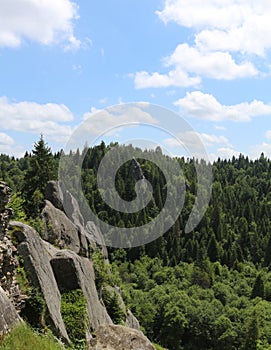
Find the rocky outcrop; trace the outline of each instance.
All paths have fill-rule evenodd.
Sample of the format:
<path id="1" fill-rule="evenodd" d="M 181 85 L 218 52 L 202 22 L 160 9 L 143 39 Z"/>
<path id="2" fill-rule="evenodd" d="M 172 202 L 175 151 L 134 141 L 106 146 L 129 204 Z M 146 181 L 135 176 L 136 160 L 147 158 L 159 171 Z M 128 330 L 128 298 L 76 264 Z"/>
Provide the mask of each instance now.
<path id="1" fill-rule="evenodd" d="M 8 223 L 14 211 L 10 208 L 6 208 L 6 205 L 10 202 L 11 196 L 11 190 L 9 186 L 4 182 L 0 180 L 0 240 L 2 240 L 6 234 L 7 232 Z"/>
<path id="2" fill-rule="evenodd" d="M 137 330 L 118 325 L 100 326 L 95 333 L 95 337 L 90 341 L 90 345 L 89 350 L 136 350 L 155 350 L 154 346 L 151 343 L 144 335 L 142 332 Z"/>
<path id="3" fill-rule="evenodd" d="M 67 248 L 72 250 L 80 255 L 87 257 L 91 257 L 91 252 L 97 248 L 96 241 L 102 246 L 103 255 L 107 257 L 107 250 L 105 246 L 102 234 L 93 222 L 89 221 L 86 223 L 83 217 L 78 203 L 71 193 L 60 188 L 56 181 L 50 181 L 47 186 L 45 194 L 46 204 L 42 214 L 42 218 L 46 224 L 47 228 L 44 237 L 44 239 L 61 248 Z M 65 203 L 64 210 L 61 202 Z"/>
<path id="4" fill-rule="evenodd" d="M 49 243 L 44 241 L 33 228 L 19 222 L 11 222 L 11 226 L 14 236 L 19 243 L 17 247 L 19 255 L 23 257 L 25 270 L 32 285 L 40 290 L 46 302 L 48 314 L 46 318 L 50 320 L 50 323 L 55 334 L 66 342 L 70 341 L 60 312 L 61 298 L 61 293 L 80 288 L 82 291 L 87 301 L 87 309 L 90 329 L 94 330 L 100 325 L 107 324 L 111 324 L 112 322 L 105 308 L 100 301 L 98 295 L 95 285 L 95 277 L 91 260 L 78 255 L 74 252 L 69 250 L 61 250 L 56 248 Z"/>
<path id="5" fill-rule="evenodd" d="M 137 158 L 132 158 L 129 171 L 129 175 L 133 180 L 137 180 L 136 181 L 145 179 L 145 177 L 143 173 L 142 169 L 139 163 L 136 159 Z"/>
<path id="6" fill-rule="evenodd" d="M 16 249 L 10 240 L 6 237 L 9 220 L 13 212 L 12 210 L 6 207 L 11 198 L 11 190 L 7 185 L 7 184 L 1 181 L 0 184 L 0 335 L 3 335 L 7 333 L 14 322 L 20 319 L 17 311 L 19 311 L 24 300 L 24 297 L 21 292 L 15 276 L 18 265 L 18 262 L 15 257 Z"/>
<path id="7" fill-rule="evenodd" d="M 66 248 L 72 250 L 76 253 L 80 254 L 81 243 L 79 237 L 78 230 L 75 226 L 67 217 L 63 212 L 55 207 L 50 201 L 46 200 L 45 202 L 45 206 L 41 214 L 41 218 L 45 223 L 45 229 L 43 233 L 43 238 L 48 242 L 62 249 Z"/>
<path id="8" fill-rule="evenodd" d="M 63 198 L 61 198 L 60 193 L 59 187 L 57 182 L 55 181 L 49 181 L 47 184 L 45 191 L 45 199 L 51 202 L 55 208 L 60 209 L 58 210 L 64 211 L 62 202 Z"/>
<path id="9" fill-rule="evenodd" d="M 0 335 L 6 333 L 13 323 L 20 320 L 16 307 L 20 311 L 27 297 L 22 294 L 16 278 L 16 271 L 18 267 L 23 267 L 18 262 L 18 256 L 21 260 L 31 287 L 37 288 L 46 303 L 46 314 L 44 319 L 46 323 L 57 337 L 67 344 L 70 340 L 61 313 L 61 297 L 62 293 L 77 289 L 81 289 L 86 300 L 88 322 L 89 328 L 86 333 L 86 337 L 90 345 L 89 349 L 103 349 L 120 350 L 125 349 L 150 350 L 154 349 L 149 341 L 139 330 L 139 323 L 130 311 L 125 308 L 119 288 L 107 287 L 117 293 L 120 305 L 126 317 L 125 325 L 136 329 L 113 325 L 112 321 L 102 301 L 99 297 L 95 283 L 95 275 L 91 255 L 96 246 L 96 241 L 101 242 L 102 234 L 93 222 L 85 222 L 80 212 L 79 205 L 70 193 L 64 193 L 65 200 L 69 203 L 68 208 L 72 221 L 64 214 L 61 202 L 62 197 L 57 184 L 52 181 L 48 184 L 46 191 L 46 202 L 41 216 L 45 226 L 42 238 L 32 227 L 20 222 L 11 222 L 9 235 L 12 241 L 6 235 L 10 216 L 12 211 L 6 208 L 10 198 L 10 188 L 0 181 L 0 231 L 2 235 L 0 242 Z M 107 252 L 106 247 L 104 245 L 103 252 L 106 262 Z M 95 332 L 95 339 L 91 339 L 91 332 Z"/>
<path id="10" fill-rule="evenodd" d="M 12 325 L 16 322 L 20 321 L 19 315 L 18 314 L 14 306 L 2 288 L 1 286 L 0 289 L 0 336 L 1 336 L 7 333 L 10 329 Z"/>
<path id="11" fill-rule="evenodd" d="M 13 244 L 8 237 L 4 237 L 2 241 L 0 241 L 0 285 L 3 289 L 17 311 L 20 312 L 23 307 L 26 300 L 27 296 L 23 294 L 21 290 L 18 282 L 16 276 L 16 272 L 19 265 L 17 257 L 17 250 Z"/>

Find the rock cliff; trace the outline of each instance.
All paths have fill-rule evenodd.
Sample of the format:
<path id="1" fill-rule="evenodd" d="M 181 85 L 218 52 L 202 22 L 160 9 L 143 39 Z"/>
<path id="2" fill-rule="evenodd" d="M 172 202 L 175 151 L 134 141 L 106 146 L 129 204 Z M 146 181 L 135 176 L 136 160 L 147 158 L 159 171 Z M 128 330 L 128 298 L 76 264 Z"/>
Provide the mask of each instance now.
<path id="1" fill-rule="evenodd" d="M 71 342 L 61 313 L 61 297 L 63 293 L 80 289 L 85 296 L 88 322 L 87 338 L 89 342 L 89 349 L 114 349 L 118 350 L 125 349 L 154 349 L 149 341 L 139 330 L 139 323 L 130 310 L 127 310 L 117 287 L 116 289 L 119 297 L 119 303 L 126 317 L 125 325 L 129 327 L 114 325 L 100 297 L 102 293 L 98 293 L 95 283 L 95 275 L 91 255 L 96 248 L 95 237 L 99 236 L 101 242 L 101 234 L 93 223 L 84 224 L 78 205 L 70 193 L 61 194 L 56 182 L 49 182 L 46 191 L 46 201 L 41 216 L 44 226 L 42 234 L 37 233 L 32 227 L 20 222 L 10 222 L 9 235 L 7 229 L 12 210 L 5 208 L 10 199 L 10 190 L 5 183 L 0 182 L 0 286 L 0 330 L 0 334 L 7 332 L 12 324 L 20 319 L 19 313 L 24 306 L 26 296 L 21 291 L 15 274 L 18 268 L 20 259 L 31 287 L 36 288 L 44 299 L 46 307 L 45 316 L 45 323 L 51 328 L 55 335 L 65 343 Z M 75 220 L 70 221 L 63 211 L 62 200 L 64 195 L 70 202 L 70 213 Z M 106 260 L 107 254 L 107 247 L 103 246 L 103 254 Z"/>

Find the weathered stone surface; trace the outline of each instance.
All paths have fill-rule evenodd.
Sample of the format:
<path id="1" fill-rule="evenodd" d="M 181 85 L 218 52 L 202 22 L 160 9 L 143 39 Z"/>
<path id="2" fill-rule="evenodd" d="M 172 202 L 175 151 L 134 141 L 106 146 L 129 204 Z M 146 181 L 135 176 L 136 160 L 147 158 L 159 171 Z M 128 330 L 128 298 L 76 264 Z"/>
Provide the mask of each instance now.
<path id="1" fill-rule="evenodd" d="M 45 202 L 45 206 L 41 214 L 42 220 L 46 223 L 46 227 L 43 238 L 50 243 L 55 245 L 61 248 L 67 248 L 72 250 L 77 253 L 81 252 L 80 251 L 80 245 L 81 245 L 79 237 L 78 230 L 75 226 L 67 217 L 62 211 L 53 206 L 53 205 L 50 201 L 46 200 Z"/>
<path id="2" fill-rule="evenodd" d="M 10 329 L 12 325 L 16 322 L 20 321 L 20 318 L 14 306 L 9 299 L 2 288 L 0 286 L 0 336 L 1 336 L 7 333 Z"/>
<path id="3" fill-rule="evenodd" d="M 15 307 L 18 312 L 20 312 L 27 298 L 27 296 L 23 294 L 21 290 L 18 282 L 16 276 L 16 272 L 19 265 L 18 261 L 16 256 L 17 250 L 16 248 L 8 237 L 4 237 L 2 241 L 0 241 L 0 285 L 4 290 L 6 294 Z"/>
<path id="4" fill-rule="evenodd" d="M 45 191 L 45 199 L 51 202 L 55 208 L 64 211 L 63 208 L 62 200 L 59 189 L 58 184 L 56 181 L 49 181 L 47 184 Z"/>
<path id="5" fill-rule="evenodd" d="M 117 325 L 100 326 L 95 333 L 95 337 L 90 342 L 89 350 L 151 350 L 156 350 L 151 343 L 143 334 L 143 333 L 137 330 L 122 326 Z"/>
<path id="6" fill-rule="evenodd" d="M 38 287 L 43 294 L 47 307 L 50 320 L 55 334 L 64 340 L 68 342 L 69 340 L 60 311 L 61 297 L 62 292 L 79 288 L 81 289 L 87 301 L 87 309 L 89 320 L 90 328 L 95 330 L 99 325 L 106 324 L 111 324 L 112 322 L 105 308 L 100 301 L 97 292 L 95 284 L 95 277 L 92 262 L 87 258 L 78 255 L 74 252 L 69 250 L 60 250 L 54 247 L 49 243 L 42 240 L 36 231 L 32 228 L 20 222 L 10 222 L 13 229 L 13 233 L 19 243 L 17 248 L 19 253 L 24 259 L 24 266 L 32 285 Z"/>
<path id="7" fill-rule="evenodd" d="M 10 202 L 11 196 L 11 190 L 9 186 L 4 182 L 0 180 L 0 240 L 2 240 L 6 234 L 7 232 L 8 223 L 14 211 L 10 208 L 6 208 L 6 205 Z"/>
<path id="8" fill-rule="evenodd" d="M 95 330 L 101 325 L 106 324 L 113 324 L 105 308 L 100 302 L 95 284 L 95 276 L 92 261 L 87 258 L 78 256 L 71 251 L 63 250 L 57 253 L 51 260 L 51 264 L 60 289 L 62 291 L 80 288 L 86 298 L 87 304 L 87 312 L 91 328 Z"/>
<path id="9" fill-rule="evenodd" d="M 80 249 L 79 254 L 83 256 L 90 257 L 91 255 L 90 247 L 95 250 L 96 246 L 96 242 L 103 246 L 102 250 L 104 255 L 107 256 L 107 250 L 104 244 L 103 236 L 100 231 L 93 222 L 86 222 L 82 214 L 78 203 L 71 193 L 59 187 L 57 181 L 50 181 L 47 186 L 46 191 L 46 199 L 50 201 L 55 208 L 63 210 L 63 212 L 65 208 L 65 221 L 70 220 L 72 224 L 76 227 L 78 236 L 80 243 Z M 53 237 L 60 236 L 59 227 L 56 225 L 52 225 L 57 231 L 50 235 Z M 60 214 L 57 212 L 54 213 L 51 205 L 50 209 L 53 216 L 58 216 L 60 220 Z M 71 246 L 62 246 L 73 250 L 77 253 L 78 251 Z M 70 231 L 73 237 L 74 237 L 74 232 Z M 66 241 L 69 235 L 67 232 L 66 237 Z M 62 205 L 62 200 L 65 205 Z M 49 237 L 45 237 L 46 240 Z M 52 240 L 48 240 L 52 243 Z M 45 207 L 46 210 L 49 209 Z"/>
<path id="10" fill-rule="evenodd" d="M 129 174 L 133 179 L 137 181 L 140 180 L 145 179 L 145 177 L 143 173 L 142 169 L 138 161 L 134 158 L 131 161 L 129 172 Z"/>
<path id="11" fill-rule="evenodd" d="M 18 222 L 11 222 L 10 225 L 13 229 L 13 233 L 19 243 L 18 247 L 17 247 L 19 255 L 23 257 L 24 261 L 24 265 L 28 278 L 33 286 L 39 288 L 45 300 L 47 306 L 48 316 L 52 327 L 55 334 L 66 342 L 69 342 L 69 338 L 60 312 L 61 296 L 50 264 L 51 254 L 56 254 L 57 249 L 49 245 L 50 244 L 43 241 L 35 230 L 28 225 Z"/>

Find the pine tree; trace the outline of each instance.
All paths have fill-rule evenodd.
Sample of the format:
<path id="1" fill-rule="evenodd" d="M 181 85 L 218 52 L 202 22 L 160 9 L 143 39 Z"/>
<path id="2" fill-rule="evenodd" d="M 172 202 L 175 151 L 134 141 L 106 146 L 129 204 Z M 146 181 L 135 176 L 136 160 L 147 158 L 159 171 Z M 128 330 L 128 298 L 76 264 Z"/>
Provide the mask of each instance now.
<path id="1" fill-rule="evenodd" d="M 258 274 L 258 275 L 255 281 L 251 295 L 251 297 L 252 299 L 258 297 L 264 298 L 265 296 L 265 287 L 263 279 L 261 274 Z"/>
<path id="2" fill-rule="evenodd" d="M 54 160 L 51 150 L 47 145 L 44 140 L 42 134 L 39 141 L 35 143 L 29 163 L 29 167 L 25 174 L 23 188 L 22 192 L 25 200 L 25 205 L 28 216 L 37 216 L 42 208 L 45 190 L 48 181 L 56 178 L 56 172 Z"/>

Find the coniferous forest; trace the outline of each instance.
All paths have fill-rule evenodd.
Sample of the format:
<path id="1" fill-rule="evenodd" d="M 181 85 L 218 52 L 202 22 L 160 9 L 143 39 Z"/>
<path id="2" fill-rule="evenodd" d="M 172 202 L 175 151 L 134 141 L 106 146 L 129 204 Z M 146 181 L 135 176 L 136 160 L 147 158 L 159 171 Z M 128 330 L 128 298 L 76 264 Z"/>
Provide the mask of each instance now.
<path id="1" fill-rule="evenodd" d="M 193 159 L 185 158 L 177 159 L 184 173 L 186 188 L 184 207 L 177 221 L 163 236 L 146 245 L 128 249 L 108 248 L 111 272 L 104 266 L 103 257 L 95 254 L 97 282 L 98 286 L 119 285 L 126 304 L 138 319 L 144 333 L 155 343 L 166 349 L 175 350 L 232 350 L 237 349 L 246 350 L 271 350 L 271 167 L 271 161 L 262 153 L 258 159 L 252 160 L 242 155 L 229 160 L 219 159 L 212 164 L 213 179 L 212 194 L 206 213 L 198 226 L 191 233 L 185 233 L 184 228 L 195 200 L 197 188 L 197 178 Z M 34 150 L 20 159 L 0 154 L 0 178 L 8 183 L 13 190 L 12 206 L 15 212 L 14 219 L 35 223 L 35 227 L 42 235 L 42 226 L 39 222 L 39 214 L 43 207 L 45 186 L 48 180 L 57 179 L 58 173 L 58 166 L 62 151 L 53 154 L 42 137 L 35 145 Z M 126 214 L 114 211 L 103 202 L 98 189 L 96 177 L 100 161 L 112 146 L 120 147 L 121 152 L 128 152 L 132 146 L 109 145 L 101 144 L 88 149 L 84 158 L 81 175 L 84 193 L 89 205 L 99 218 L 115 226 L 122 227 L 140 226 L 154 218 L 164 205 L 166 193 L 170 190 L 160 169 L 154 164 L 143 159 L 137 159 L 144 175 L 152 185 L 154 190 L 151 202 L 138 213 Z M 130 176 L 131 162 L 126 162 L 118 171 L 116 179 L 116 188 L 123 199 L 132 200 L 135 194 L 134 189 L 135 179 Z M 121 316 L 111 300 L 111 316 L 117 323 L 121 323 Z M 77 150 L 72 156 L 79 157 L 81 152 Z M 143 152 L 161 152 L 157 149 Z"/>

